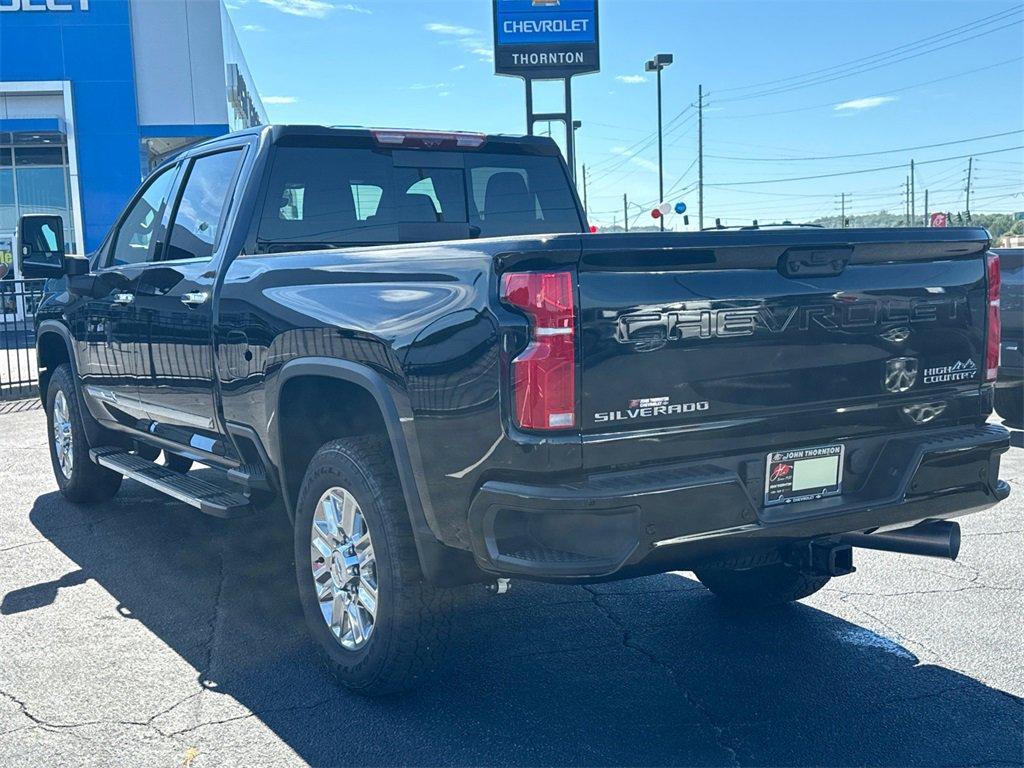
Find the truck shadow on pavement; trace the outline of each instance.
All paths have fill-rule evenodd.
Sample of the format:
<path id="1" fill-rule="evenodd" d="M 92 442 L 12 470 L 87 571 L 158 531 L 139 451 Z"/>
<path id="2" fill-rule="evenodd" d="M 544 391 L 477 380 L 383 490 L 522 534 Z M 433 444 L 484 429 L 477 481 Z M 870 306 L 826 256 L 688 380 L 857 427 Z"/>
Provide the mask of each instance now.
<path id="1" fill-rule="evenodd" d="M 27 612 L 53 601 L 56 593 L 92 579 L 119 602 L 115 621 L 138 621 L 197 671 L 194 691 L 152 719 L 151 726 L 214 757 L 225 740 L 246 739 L 255 746 L 260 723 L 313 765 L 964 765 L 1021 763 L 1021 701 L 953 670 L 921 663 L 898 643 L 803 604 L 749 616 L 727 611 L 695 581 L 674 574 L 580 588 L 515 582 L 509 595 L 490 598 L 480 587 L 461 592 L 448 661 L 422 689 L 399 699 L 369 700 L 348 694 L 330 679 L 306 635 L 294 585 L 289 526 L 282 512 L 229 521 L 208 518 L 128 481 L 114 502 L 83 512 L 88 525 L 68 529 L 66 516 L 74 511 L 54 493 L 37 498 L 29 519 L 76 566 L 68 574 L 3 596 L 1 613 Z M 181 691 L 181 682 L 152 674 L 137 685 Z"/>

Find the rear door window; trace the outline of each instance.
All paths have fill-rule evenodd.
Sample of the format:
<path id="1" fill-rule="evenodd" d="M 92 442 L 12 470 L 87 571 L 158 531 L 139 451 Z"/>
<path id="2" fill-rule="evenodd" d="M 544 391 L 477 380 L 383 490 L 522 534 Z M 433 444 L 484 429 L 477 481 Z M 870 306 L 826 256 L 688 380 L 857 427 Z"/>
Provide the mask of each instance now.
<path id="1" fill-rule="evenodd" d="M 198 157 L 193 160 L 177 204 L 169 230 L 170 234 L 163 255 L 163 260 L 200 259 L 210 259 L 213 255 L 229 200 L 232 186 L 242 154 L 241 148 Z"/>

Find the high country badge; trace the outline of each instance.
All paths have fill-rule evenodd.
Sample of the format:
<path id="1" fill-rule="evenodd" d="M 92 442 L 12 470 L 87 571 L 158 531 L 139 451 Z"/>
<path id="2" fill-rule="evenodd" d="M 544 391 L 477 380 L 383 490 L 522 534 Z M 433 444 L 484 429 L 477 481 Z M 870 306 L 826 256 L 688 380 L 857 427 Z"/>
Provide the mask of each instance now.
<path id="1" fill-rule="evenodd" d="M 957 361 L 950 365 L 927 368 L 923 371 L 923 384 L 952 383 L 970 380 L 977 376 L 978 370 L 973 360 L 969 359 L 964 361 Z"/>

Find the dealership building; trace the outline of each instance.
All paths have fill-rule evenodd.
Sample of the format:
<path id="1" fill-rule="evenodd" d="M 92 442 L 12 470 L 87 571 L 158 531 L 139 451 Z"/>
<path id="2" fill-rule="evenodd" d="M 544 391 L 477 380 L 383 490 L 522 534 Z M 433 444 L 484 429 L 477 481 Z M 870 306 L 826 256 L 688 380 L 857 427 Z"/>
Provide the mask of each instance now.
<path id="1" fill-rule="evenodd" d="M 87 253 L 99 246 L 105 234 L 143 177 L 165 160 L 192 143 L 230 131 L 266 122 L 265 114 L 222 0 L 0 0 L 0 259 L 9 263 L 17 217 L 27 213 L 57 213 L 64 217 L 70 252 Z"/>

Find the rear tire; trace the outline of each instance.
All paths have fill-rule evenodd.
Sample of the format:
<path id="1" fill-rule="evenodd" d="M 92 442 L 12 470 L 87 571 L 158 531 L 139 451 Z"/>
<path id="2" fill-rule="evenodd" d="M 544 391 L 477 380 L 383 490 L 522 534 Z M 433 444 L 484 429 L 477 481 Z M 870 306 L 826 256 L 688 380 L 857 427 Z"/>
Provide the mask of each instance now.
<path id="1" fill-rule="evenodd" d="M 379 695 L 409 689 L 426 678 L 446 647 L 450 625 L 451 591 L 429 587 L 423 580 L 409 519 L 387 440 L 376 437 L 357 437 L 331 441 L 320 448 L 311 460 L 303 481 L 296 509 L 294 551 L 299 594 L 308 627 L 340 684 L 362 694 Z"/>
<path id="2" fill-rule="evenodd" d="M 54 474 L 60 491 L 69 501 L 77 503 L 94 503 L 108 500 L 116 494 L 123 479 L 120 474 L 92 462 L 89 456 L 90 447 L 84 426 L 73 375 L 69 365 L 65 363 L 58 366 L 51 376 L 46 395 L 46 410 L 49 441 L 49 451 Z"/>
<path id="3" fill-rule="evenodd" d="M 761 608 L 779 605 L 802 599 L 820 590 L 830 581 L 830 577 L 812 574 L 781 562 L 745 568 L 728 568 L 718 567 L 699 570 L 695 573 L 703 585 L 718 597 L 733 606 L 745 608 Z"/>
<path id="4" fill-rule="evenodd" d="M 1008 387 L 1000 387 L 995 390 L 995 409 L 999 416 L 1010 425 L 1020 428 L 1024 426 L 1024 385 Z"/>

